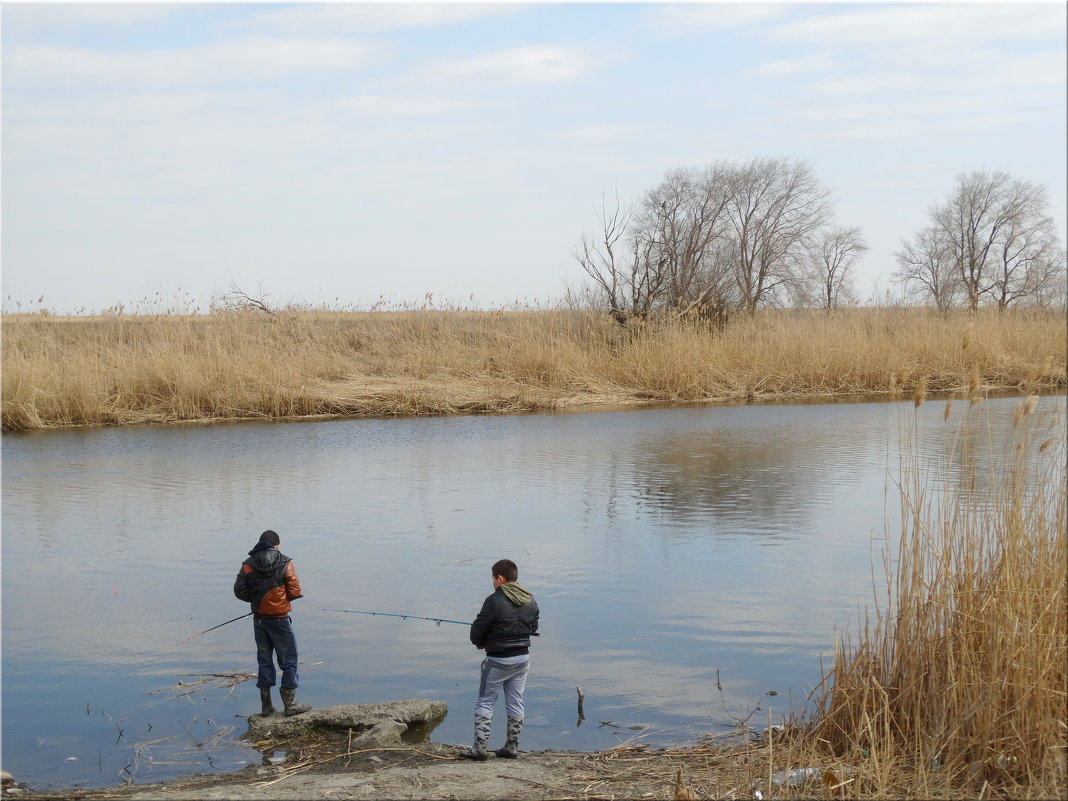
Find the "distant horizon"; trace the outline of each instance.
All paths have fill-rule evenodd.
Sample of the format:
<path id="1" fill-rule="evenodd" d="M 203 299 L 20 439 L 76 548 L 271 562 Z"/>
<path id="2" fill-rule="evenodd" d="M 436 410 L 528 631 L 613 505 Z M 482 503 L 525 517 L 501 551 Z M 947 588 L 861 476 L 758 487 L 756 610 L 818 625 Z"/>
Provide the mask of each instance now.
<path id="1" fill-rule="evenodd" d="M 1046 187 L 1062 247 L 1068 222 L 1067 6 L 1045 1 L 1030 3 L 407 3 L 5 3 L 2 7 L 2 230 L 0 286 L 3 313 L 99 314 L 117 306 L 177 304 L 206 313 L 214 297 L 235 286 L 274 305 L 354 311 L 431 303 L 486 310 L 556 304 L 588 280 L 570 253 L 584 232 L 595 234 L 602 195 L 634 203 L 673 169 L 775 156 L 806 162 L 830 192 L 837 225 L 859 226 L 870 247 L 857 266 L 853 293 L 861 305 L 881 306 L 901 294 L 891 282 L 897 250 L 927 224 L 927 211 L 951 192 L 957 174 L 988 168 Z"/>

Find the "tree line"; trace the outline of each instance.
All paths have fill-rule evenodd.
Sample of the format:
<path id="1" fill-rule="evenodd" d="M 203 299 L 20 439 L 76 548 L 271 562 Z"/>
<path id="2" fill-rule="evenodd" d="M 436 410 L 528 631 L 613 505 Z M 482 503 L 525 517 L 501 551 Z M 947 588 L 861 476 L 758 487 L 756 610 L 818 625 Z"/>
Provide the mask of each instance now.
<path id="1" fill-rule="evenodd" d="M 618 322 L 644 321 L 659 310 L 724 320 L 733 311 L 753 312 L 763 306 L 816 306 L 830 310 L 851 299 L 855 267 L 869 247 L 860 227 L 836 223 L 829 192 L 806 162 L 780 158 L 761 158 L 739 163 L 715 162 L 702 169 L 677 168 L 628 207 L 616 196 L 599 204 L 597 234 L 584 232 L 571 253 L 590 280 L 585 292 L 595 305 L 606 308 Z M 974 309 L 983 303 L 1047 305 L 1064 301 L 1065 251 L 1058 241 L 1044 188 L 999 172 L 980 171 L 959 175 L 953 193 L 929 210 L 930 223 L 896 253 L 898 268 L 892 278 L 908 299 L 946 309 L 963 303 Z"/>

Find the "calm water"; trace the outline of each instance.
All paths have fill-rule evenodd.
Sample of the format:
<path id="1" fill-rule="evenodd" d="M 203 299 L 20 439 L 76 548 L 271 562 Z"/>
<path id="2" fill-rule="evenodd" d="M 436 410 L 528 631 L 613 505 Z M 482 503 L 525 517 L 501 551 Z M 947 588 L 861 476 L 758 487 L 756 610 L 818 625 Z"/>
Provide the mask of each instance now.
<path id="1" fill-rule="evenodd" d="M 236 569 L 263 529 L 274 528 L 295 562 L 305 593 L 292 614 L 303 661 L 300 700 L 319 706 L 422 697 L 446 701 L 450 713 L 431 736 L 442 743 L 468 744 L 480 653 L 469 644 L 467 626 L 327 612 L 323 609 L 374 611 L 470 621 L 491 589 L 489 566 L 501 556 L 514 559 L 542 609 L 542 635 L 534 644 L 522 748 L 597 750 L 631 739 L 675 745 L 730 728 L 735 717 L 761 729 L 814 688 L 838 631 L 851 629 L 879 587 L 887 532 L 899 531 L 893 485 L 902 422 L 917 419 L 921 449 L 936 466 L 957 440 L 957 417 L 982 415 L 984 436 L 1001 441 L 1019 401 L 1006 398 L 943 419 L 944 403 L 897 403 L 667 409 L 558 415 L 123 429 L 3 436 L 2 447 L 2 768 L 37 787 L 160 781 L 184 773 L 234 770 L 263 756 L 235 741 L 259 703 L 254 682 L 185 686 L 209 674 L 256 671 L 250 620 L 238 621 L 180 645 L 182 639 L 248 610 L 231 595 Z M 1047 397 L 1039 409 L 1064 408 L 1064 397 Z M 585 692 L 584 720 L 578 720 L 576 686 Z"/>

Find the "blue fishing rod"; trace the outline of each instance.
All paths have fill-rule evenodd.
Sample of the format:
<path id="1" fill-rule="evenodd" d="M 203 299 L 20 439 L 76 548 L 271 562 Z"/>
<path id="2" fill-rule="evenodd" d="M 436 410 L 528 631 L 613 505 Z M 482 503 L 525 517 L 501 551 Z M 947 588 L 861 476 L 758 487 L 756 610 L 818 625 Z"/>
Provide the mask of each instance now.
<path id="1" fill-rule="evenodd" d="M 446 623 L 469 626 L 472 624 L 467 622 L 404 614 L 369 611 L 338 609 L 325 609 L 324 607 L 323 612 L 331 612 L 361 614 L 373 616 L 380 616 L 397 617 L 403 619 L 410 619 L 425 620 L 434 622 L 440 627 L 441 623 Z"/>

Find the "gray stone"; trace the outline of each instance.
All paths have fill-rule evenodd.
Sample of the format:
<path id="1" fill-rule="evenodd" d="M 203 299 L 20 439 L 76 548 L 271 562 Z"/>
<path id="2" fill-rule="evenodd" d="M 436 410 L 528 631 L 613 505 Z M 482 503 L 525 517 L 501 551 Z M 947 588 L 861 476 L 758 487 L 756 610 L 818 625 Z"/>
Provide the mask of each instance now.
<path id="1" fill-rule="evenodd" d="M 249 728 L 242 738 L 254 741 L 273 739 L 295 739 L 309 736 L 316 732 L 335 730 L 344 733 L 352 730 L 352 745 L 363 748 L 399 745 L 406 741 L 426 740 L 433 728 L 444 719 L 447 713 L 447 705 L 443 702 L 424 699 L 409 699 L 398 701 L 358 705 L 344 705 L 312 709 L 304 713 L 287 717 L 281 711 L 267 717 L 257 714 L 248 717 Z"/>

